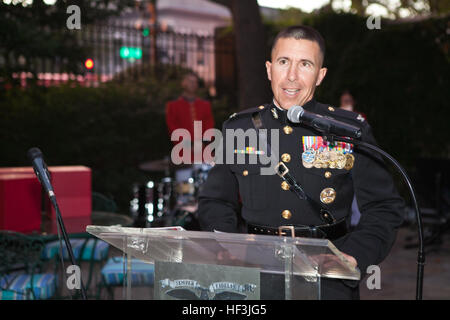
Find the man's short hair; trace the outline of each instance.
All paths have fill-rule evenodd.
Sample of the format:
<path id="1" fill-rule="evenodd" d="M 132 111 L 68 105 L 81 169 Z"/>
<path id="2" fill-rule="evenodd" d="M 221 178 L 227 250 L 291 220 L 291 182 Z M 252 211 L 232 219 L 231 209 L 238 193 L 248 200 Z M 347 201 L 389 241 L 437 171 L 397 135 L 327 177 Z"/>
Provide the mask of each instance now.
<path id="1" fill-rule="evenodd" d="M 291 26 L 280 31 L 274 39 L 271 52 L 272 52 L 277 42 L 280 38 L 293 38 L 297 40 L 303 39 L 312 41 L 316 42 L 319 46 L 323 59 L 325 56 L 325 42 L 323 38 L 319 32 L 313 28 L 308 26 L 302 25 L 295 26 Z"/>

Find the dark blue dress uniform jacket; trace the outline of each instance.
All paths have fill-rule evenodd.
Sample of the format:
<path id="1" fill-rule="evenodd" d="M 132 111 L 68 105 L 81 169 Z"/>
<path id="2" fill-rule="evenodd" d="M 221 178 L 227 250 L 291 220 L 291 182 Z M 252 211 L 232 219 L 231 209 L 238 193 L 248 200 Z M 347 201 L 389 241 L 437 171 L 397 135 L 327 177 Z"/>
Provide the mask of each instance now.
<path id="1" fill-rule="evenodd" d="M 355 194 L 361 214 L 360 222 L 355 229 L 344 236 L 333 241 L 334 245 L 341 251 L 354 257 L 363 276 L 368 266 L 379 264 L 388 254 L 395 240 L 396 230 L 402 223 L 404 203 L 396 190 L 392 178 L 381 157 L 368 150 L 354 147 L 353 154 L 355 158 L 353 169 L 305 168 L 302 163 L 302 136 L 321 136 L 319 132 L 302 124 L 294 124 L 287 119 L 287 112 L 277 109 L 273 103 L 243 111 L 230 117 L 223 125 L 223 135 L 225 139 L 225 129 L 253 129 L 252 114 L 256 112 L 260 113 L 264 128 L 268 129 L 267 134 L 270 138 L 270 129 L 279 129 L 279 155 L 288 154 L 290 159 L 286 164 L 291 173 L 304 189 L 316 202 L 320 202 L 320 193 L 326 188 L 333 188 L 336 192 L 335 200 L 328 205 L 337 221 L 343 218 L 350 223 L 352 201 Z M 305 200 L 300 200 L 294 193 L 281 187 L 282 179 L 277 175 L 260 175 L 262 164 L 216 164 L 209 172 L 207 182 L 203 185 L 199 198 L 199 220 L 203 230 L 212 231 L 237 232 L 238 213 L 240 209 L 242 217 L 246 223 L 274 227 L 289 225 L 307 226 L 324 224 L 319 216 Z M 313 99 L 303 106 L 305 110 L 330 117 L 358 126 L 362 129 L 362 140 L 372 144 L 376 144 L 369 124 L 355 113 L 319 103 Z M 358 284 L 350 281 L 328 281 L 330 289 L 323 291 L 324 298 L 359 298 Z"/>

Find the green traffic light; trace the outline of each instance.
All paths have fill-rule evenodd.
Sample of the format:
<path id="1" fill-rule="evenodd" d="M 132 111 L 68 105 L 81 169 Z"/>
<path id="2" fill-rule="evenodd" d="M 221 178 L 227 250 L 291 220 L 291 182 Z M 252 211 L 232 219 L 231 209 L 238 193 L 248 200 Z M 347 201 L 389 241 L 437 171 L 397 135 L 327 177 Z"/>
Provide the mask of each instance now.
<path id="1" fill-rule="evenodd" d="M 128 58 L 129 56 L 129 49 L 126 47 L 121 47 L 120 50 L 120 57 L 124 59 Z"/>
<path id="2" fill-rule="evenodd" d="M 148 28 L 144 28 L 142 32 L 142 35 L 145 37 L 149 36 L 150 32 Z"/>
<path id="3" fill-rule="evenodd" d="M 142 50 L 141 48 L 131 47 L 121 47 L 120 50 L 120 57 L 123 59 L 141 59 L 142 57 Z"/>

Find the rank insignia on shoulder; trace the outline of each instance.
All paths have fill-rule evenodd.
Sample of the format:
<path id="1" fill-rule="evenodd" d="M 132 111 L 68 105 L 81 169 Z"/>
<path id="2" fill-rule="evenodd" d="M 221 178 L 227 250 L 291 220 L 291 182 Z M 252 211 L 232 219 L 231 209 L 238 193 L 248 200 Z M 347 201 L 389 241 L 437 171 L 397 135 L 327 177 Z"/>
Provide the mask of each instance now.
<path id="1" fill-rule="evenodd" d="M 353 167 L 355 159 L 353 155 L 353 144 L 342 142 L 330 142 L 325 140 L 320 136 L 302 136 L 302 143 L 303 148 L 302 159 L 302 163 L 305 168 L 313 168 L 311 167 L 319 168 L 342 169 L 350 170 Z"/>
<path id="2" fill-rule="evenodd" d="M 364 116 L 363 116 L 360 114 L 359 113 L 356 119 L 362 122 L 366 121 L 365 120 Z"/>

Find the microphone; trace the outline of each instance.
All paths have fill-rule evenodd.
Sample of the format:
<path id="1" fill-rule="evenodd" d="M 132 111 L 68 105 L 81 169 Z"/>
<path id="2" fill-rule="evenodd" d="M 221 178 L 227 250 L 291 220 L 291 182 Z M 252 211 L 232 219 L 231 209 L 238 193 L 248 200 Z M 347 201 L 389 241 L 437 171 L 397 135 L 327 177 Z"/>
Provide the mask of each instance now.
<path id="1" fill-rule="evenodd" d="M 55 197 L 55 192 L 54 194 L 53 188 L 50 181 L 50 175 L 48 171 L 47 167 L 43 159 L 43 154 L 39 148 L 34 147 L 28 150 L 27 155 L 29 159 L 32 163 L 35 173 L 39 181 L 49 196 L 51 198 Z"/>
<path id="2" fill-rule="evenodd" d="M 361 130 L 359 127 L 351 125 L 341 121 L 336 120 L 330 117 L 324 116 L 310 112 L 306 111 L 303 107 L 295 105 L 289 108 L 287 113 L 287 117 L 290 121 L 294 123 L 298 123 L 302 122 L 312 127 L 325 134 L 332 134 L 340 136 L 355 138 L 360 138 L 362 134 Z"/>

